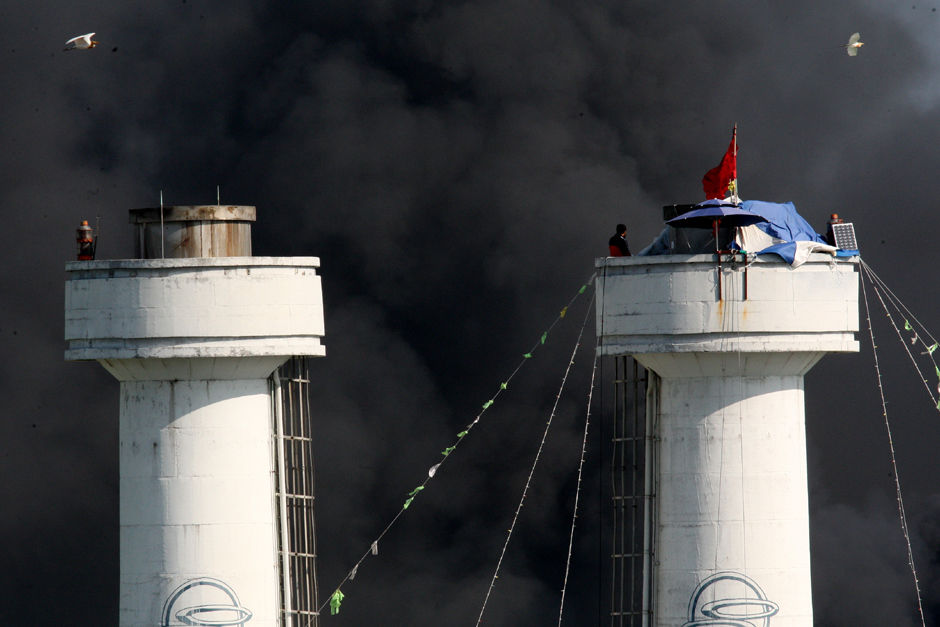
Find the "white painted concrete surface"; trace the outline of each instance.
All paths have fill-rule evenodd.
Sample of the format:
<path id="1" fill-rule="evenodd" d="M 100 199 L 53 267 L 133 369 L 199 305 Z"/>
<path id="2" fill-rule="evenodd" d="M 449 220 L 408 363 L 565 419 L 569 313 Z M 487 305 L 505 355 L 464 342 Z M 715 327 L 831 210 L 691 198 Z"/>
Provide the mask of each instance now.
<path id="1" fill-rule="evenodd" d="M 855 263 L 816 253 L 805 264 L 795 269 L 768 257 L 758 257 L 747 269 L 747 300 L 744 300 L 745 274 L 742 264 L 723 263 L 721 274 L 722 298 L 718 294 L 718 273 L 714 255 L 602 258 L 597 261 L 598 287 L 596 320 L 603 354 L 716 351 L 775 352 L 805 350 L 808 344 L 822 351 L 857 351 L 859 346 L 853 335 L 858 329 L 858 283 Z"/>
<path id="2" fill-rule="evenodd" d="M 632 355 L 661 378 L 650 404 L 653 481 L 651 596 L 652 625 L 670 627 L 715 624 L 743 624 L 804 627 L 813 625 L 809 541 L 803 376 L 827 351 L 858 351 L 854 333 L 858 330 L 857 279 L 853 261 L 834 261 L 827 255 L 817 255 L 796 270 L 780 262 L 759 259 L 748 268 L 748 300 L 744 300 L 743 268 L 724 265 L 719 299 L 716 264 L 712 255 L 598 259 L 598 352 L 610 355 Z"/>
<path id="3" fill-rule="evenodd" d="M 107 359 L 323 355 L 325 351 L 319 340 L 324 334 L 322 292 L 317 258 L 231 257 L 219 258 L 89 261 L 68 263 L 65 293 L 66 360 Z"/>
<path id="4" fill-rule="evenodd" d="M 273 627 L 279 625 L 279 586 L 274 479 L 274 434 L 269 376 L 288 356 L 325 354 L 322 295 L 317 258 L 239 257 L 75 262 L 67 264 L 65 326 L 66 360 L 97 360 L 121 381 L 120 442 L 120 627 L 141 627 L 193 625 L 243 625 Z"/>
<path id="5" fill-rule="evenodd" d="M 657 625 L 683 625 L 689 618 L 690 593 L 707 577 L 720 572 L 738 572 L 757 582 L 779 610 L 771 622 L 775 626 L 812 625 L 812 612 L 808 505 L 802 376 L 764 374 L 745 358 L 736 374 L 737 355 L 726 355 L 726 376 L 663 377 L 655 426 L 659 437 L 654 445 L 654 465 L 657 469 L 655 509 L 654 610 Z M 748 591 L 741 589 L 740 598 L 748 597 Z M 716 600 L 706 593 L 705 601 Z"/>
<path id="6" fill-rule="evenodd" d="M 222 622 L 251 612 L 250 626 L 278 627 L 278 576 L 273 488 L 273 449 L 271 403 L 266 379 L 225 381 L 122 381 L 121 386 L 120 453 L 120 626 L 125 627 L 201 624 L 184 622 L 187 608 L 202 607 L 202 616 Z M 198 585 L 204 577 L 222 583 L 238 597 L 238 606 L 215 586 Z M 186 595 L 173 600 L 174 589 L 196 582 Z"/>

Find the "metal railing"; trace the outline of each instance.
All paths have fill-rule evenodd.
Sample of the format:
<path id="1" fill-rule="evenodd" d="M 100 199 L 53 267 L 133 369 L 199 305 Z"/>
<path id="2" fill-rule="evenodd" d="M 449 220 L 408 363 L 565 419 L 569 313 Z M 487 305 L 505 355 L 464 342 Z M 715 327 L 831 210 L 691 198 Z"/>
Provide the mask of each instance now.
<path id="1" fill-rule="evenodd" d="M 631 357 L 614 357 L 614 410 L 611 441 L 612 451 L 610 466 L 610 494 L 612 509 L 612 525 L 610 623 L 611 627 L 643 627 L 649 624 L 647 594 L 649 559 L 649 522 L 651 499 L 648 477 L 648 455 L 646 396 L 648 381 L 648 372 Z"/>
<path id="2" fill-rule="evenodd" d="M 281 614 L 283 627 L 317 627 L 319 602 L 316 569 L 317 546 L 316 541 L 313 440 L 309 393 L 309 378 L 307 357 L 292 357 L 272 375 L 275 392 L 275 405 L 277 472 L 276 496 L 278 511 L 279 554 L 281 565 Z"/>

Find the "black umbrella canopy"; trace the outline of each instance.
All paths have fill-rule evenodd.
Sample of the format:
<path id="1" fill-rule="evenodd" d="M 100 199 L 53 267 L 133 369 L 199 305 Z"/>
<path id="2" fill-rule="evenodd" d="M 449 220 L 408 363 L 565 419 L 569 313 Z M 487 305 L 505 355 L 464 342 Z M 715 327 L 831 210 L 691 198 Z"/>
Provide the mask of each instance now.
<path id="1" fill-rule="evenodd" d="M 698 208 L 667 221 L 668 224 L 674 227 L 701 228 L 713 228 L 717 225 L 728 227 L 735 227 L 746 226 L 766 221 L 765 217 L 753 212 L 741 209 L 739 205 L 711 200 L 698 204 Z"/>

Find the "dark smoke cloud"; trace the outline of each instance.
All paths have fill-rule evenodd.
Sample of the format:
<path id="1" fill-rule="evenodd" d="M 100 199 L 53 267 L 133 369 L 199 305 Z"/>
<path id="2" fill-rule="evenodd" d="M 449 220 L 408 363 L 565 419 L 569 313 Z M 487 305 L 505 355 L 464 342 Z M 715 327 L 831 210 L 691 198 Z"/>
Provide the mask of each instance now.
<path id="1" fill-rule="evenodd" d="M 156 205 L 161 189 L 168 204 L 212 203 L 218 185 L 224 202 L 258 205 L 255 254 L 321 256 L 326 305 L 328 357 L 315 363 L 321 593 L 337 583 L 448 445 L 587 278 L 615 223 L 626 222 L 634 251 L 659 233 L 661 204 L 699 201 L 701 175 L 718 162 L 734 122 L 739 125 L 741 190 L 744 198 L 793 202 L 819 230 L 833 210 L 855 221 L 865 258 L 930 327 L 935 304 L 930 270 L 938 265 L 932 198 L 938 197 L 937 10 L 916 4 L 877 7 L 867 2 L 693 3 L 402 0 L 296 4 L 182 0 L 176 3 L 21 3 L 1 8 L 0 195 L 3 213 L 0 391 L 8 407 L 0 428 L 1 617 L 6 624 L 110 624 L 117 609 L 117 384 L 96 365 L 62 363 L 62 271 L 78 220 L 101 218 L 100 257 L 131 256 L 127 208 Z M 458 452 L 358 575 L 336 624 L 364 625 L 393 614 L 400 625 L 444 624 L 477 615 L 581 318 L 569 319 Z M 909 623 L 911 594 L 870 347 L 859 355 L 827 357 L 806 377 L 815 605 L 820 624 Z M 543 624 L 556 616 L 590 360 L 581 355 L 512 548 L 487 613 L 496 624 Z M 884 357 L 889 409 L 929 616 L 938 614 L 936 506 L 936 414 L 901 353 Z M 596 467 L 589 474 L 576 548 L 567 624 L 595 624 L 604 598 Z M 62 53 L 64 39 L 93 29 L 104 44 L 89 53 Z M 857 29 L 868 45 L 852 60 L 839 47 Z M 607 446 L 592 434 L 592 460 Z"/>

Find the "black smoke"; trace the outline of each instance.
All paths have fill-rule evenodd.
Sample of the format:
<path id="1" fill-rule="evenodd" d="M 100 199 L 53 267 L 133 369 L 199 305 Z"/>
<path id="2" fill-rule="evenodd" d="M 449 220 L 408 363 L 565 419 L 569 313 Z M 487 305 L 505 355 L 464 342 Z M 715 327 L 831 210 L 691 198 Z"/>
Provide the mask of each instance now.
<path id="1" fill-rule="evenodd" d="M 863 256 L 929 326 L 934 325 L 938 168 L 937 12 L 925 4 L 877 7 L 865 2 L 699 3 L 384 0 L 301 3 L 184 0 L 177 3 L 19 3 L 1 8 L 0 193 L 3 219 L 0 390 L 7 406 L 0 428 L 1 617 L 6 624 L 114 624 L 117 610 L 117 384 L 98 365 L 62 362 L 63 264 L 74 256 L 73 232 L 80 219 L 100 220 L 99 258 L 131 256 L 127 208 L 157 205 L 214 203 L 218 185 L 223 203 L 258 205 L 255 254 L 320 256 L 325 292 L 328 356 L 314 364 L 322 594 L 338 582 L 448 445 L 592 272 L 616 223 L 626 222 L 632 250 L 641 249 L 661 228 L 661 205 L 701 200 L 701 176 L 721 158 L 734 122 L 739 126 L 739 182 L 743 198 L 793 202 L 819 231 L 832 211 L 855 222 Z M 447 624 L 474 620 L 584 312 L 571 316 L 396 527 L 350 587 L 337 624 Z M 806 377 L 815 609 L 818 624 L 907 623 L 914 620 L 913 586 L 897 515 L 883 420 L 868 346 L 858 355 L 829 356 Z M 590 358 L 581 354 L 546 454 L 486 617 L 495 624 L 542 624 L 556 617 Z M 886 368 L 888 403 L 929 622 L 938 614 L 936 507 L 937 414 L 902 354 L 889 354 Z M 591 486 L 581 519 L 566 624 L 603 623 L 605 591 L 595 580 L 608 563 L 598 542 L 599 496 Z M 94 29 L 102 45 L 92 51 L 61 52 L 65 39 Z M 867 44 L 853 59 L 840 46 L 856 30 Z M 594 434 L 592 460 L 607 445 Z"/>

